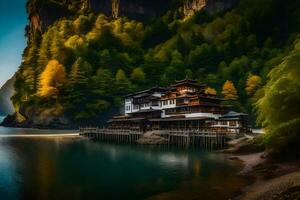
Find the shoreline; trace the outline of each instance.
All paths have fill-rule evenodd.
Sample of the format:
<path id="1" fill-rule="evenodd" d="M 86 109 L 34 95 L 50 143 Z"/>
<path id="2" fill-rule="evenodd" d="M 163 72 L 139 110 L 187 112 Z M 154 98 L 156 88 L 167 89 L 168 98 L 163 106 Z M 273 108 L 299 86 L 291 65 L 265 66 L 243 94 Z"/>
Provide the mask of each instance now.
<path id="1" fill-rule="evenodd" d="M 38 126 L 30 125 L 32 126 L 26 125 L 22 125 L 20 124 L 16 125 L 12 125 L 6 124 L 2 122 L 1 124 L 0 122 L 0 127 L 9 128 L 15 128 L 32 129 L 49 130 L 75 130 L 79 128 L 75 126 L 69 126 L 65 127 L 61 126 Z"/>
<path id="2" fill-rule="evenodd" d="M 289 200 L 300 199 L 300 160 L 286 161 L 278 161 L 271 159 L 267 157 L 265 151 L 257 153 L 257 152 L 244 154 L 236 153 L 232 152 L 228 153 L 229 159 L 232 160 L 237 160 L 242 162 L 244 166 L 242 170 L 237 174 L 253 179 L 249 185 L 247 185 L 240 190 L 240 194 L 232 198 L 238 200 L 259 200 L 282 199 Z"/>
<path id="3" fill-rule="evenodd" d="M 80 136 L 79 133 L 70 133 L 66 134 L 14 134 L 16 135 L 10 134 L 2 134 L 1 133 L 0 138 L 35 138 L 52 137 L 78 137 Z"/>

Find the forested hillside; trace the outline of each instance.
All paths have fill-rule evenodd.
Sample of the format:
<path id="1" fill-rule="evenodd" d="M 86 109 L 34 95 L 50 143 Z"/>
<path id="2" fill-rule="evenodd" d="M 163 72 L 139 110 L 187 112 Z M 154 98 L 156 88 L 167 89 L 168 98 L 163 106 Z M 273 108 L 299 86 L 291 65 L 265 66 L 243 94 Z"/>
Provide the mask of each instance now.
<path id="1" fill-rule="evenodd" d="M 254 123 L 255 119 L 254 104 L 265 94 L 263 87 L 269 80 L 268 75 L 271 70 L 282 62 L 293 49 L 299 30 L 300 8 L 300 2 L 296 0 L 242 0 L 238 1 L 220 0 L 203 1 L 197 0 L 168 1 L 163 9 L 156 3 L 140 3 L 145 1 L 137 1 L 138 15 L 133 12 L 125 12 L 127 7 L 131 8 L 135 1 L 127 1 L 122 9 L 122 1 L 111 1 L 119 4 L 118 7 L 113 7 L 111 12 L 103 7 L 95 5 L 95 1 L 65 1 L 61 3 L 49 0 L 29 0 L 28 5 L 30 24 L 27 29 L 28 45 L 24 52 L 24 60 L 17 74 L 15 85 L 16 92 L 12 99 L 17 113 L 15 117 L 29 125 L 42 123 L 45 117 L 60 121 L 61 116 L 73 125 L 101 124 L 111 115 L 118 112 L 122 102 L 122 95 L 157 85 L 166 86 L 174 81 L 188 77 L 195 79 L 206 84 L 211 88 L 206 91 L 218 94 L 226 99 L 228 104 L 233 104 L 237 110 L 251 113 Z M 48 4 L 59 10 L 58 15 L 47 22 L 43 21 L 45 13 L 36 13 L 40 6 L 46 13 Z M 160 9 L 158 14 L 154 14 L 156 9 Z"/>

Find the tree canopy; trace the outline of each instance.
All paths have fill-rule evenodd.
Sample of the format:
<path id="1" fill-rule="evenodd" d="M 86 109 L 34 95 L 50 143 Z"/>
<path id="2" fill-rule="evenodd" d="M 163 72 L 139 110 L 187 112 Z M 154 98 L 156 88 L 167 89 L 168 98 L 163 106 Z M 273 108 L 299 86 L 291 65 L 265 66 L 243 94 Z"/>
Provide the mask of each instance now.
<path id="1" fill-rule="evenodd" d="M 265 140 L 268 146 L 275 152 L 285 152 L 290 151 L 290 153 L 299 153 L 300 139 L 300 66 L 300 43 L 298 40 L 295 44 L 294 50 L 289 53 L 278 66 L 275 67 L 269 74 L 269 80 L 264 89 L 264 96 L 255 104 L 258 109 L 258 123 L 262 124 L 266 132 Z"/>

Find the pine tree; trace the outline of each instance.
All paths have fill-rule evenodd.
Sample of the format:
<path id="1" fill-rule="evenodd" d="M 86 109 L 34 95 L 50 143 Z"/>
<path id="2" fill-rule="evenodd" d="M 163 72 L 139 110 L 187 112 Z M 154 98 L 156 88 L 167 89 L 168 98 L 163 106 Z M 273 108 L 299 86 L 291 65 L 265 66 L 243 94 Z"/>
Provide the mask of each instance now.
<path id="1" fill-rule="evenodd" d="M 79 57 L 72 66 L 68 79 L 68 83 L 66 89 L 67 93 L 65 99 L 65 107 L 68 112 L 71 113 L 75 120 L 82 120 L 90 117 L 90 115 L 87 107 L 90 102 L 91 104 L 91 99 L 98 99 L 98 97 L 93 95 L 93 90 L 92 92 L 93 87 L 89 78 L 91 74 L 91 65 L 87 62 L 82 59 L 84 58 Z"/>
<path id="2" fill-rule="evenodd" d="M 36 83 L 35 77 L 35 73 L 32 67 L 28 67 L 23 71 L 22 75 L 24 78 L 24 86 L 23 84 L 24 90 L 25 100 L 27 100 L 29 99 L 29 95 L 33 94 L 35 91 L 35 81 Z"/>
<path id="3" fill-rule="evenodd" d="M 38 70 L 36 70 L 37 66 L 37 61 L 39 57 L 38 52 L 39 54 L 39 49 L 38 49 L 36 44 L 34 42 L 29 48 L 26 56 L 23 63 L 22 64 L 24 67 L 24 71 L 26 71 L 25 69 L 28 69 L 27 72 L 23 72 L 25 79 L 30 79 L 27 81 L 30 86 L 28 87 L 29 91 L 27 91 L 31 94 L 36 93 L 37 89 L 38 75 Z"/>
<path id="4" fill-rule="evenodd" d="M 57 60 L 61 63 L 64 64 L 68 64 L 68 61 L 71 56 L 70 52 L 64 45 L 64 41 L 61 35 L 56 33 L 52 39 L 52 41 L 50 47 L 51 59 L 53 59 Z"/>
<path id="5" fill-rule="evenodd" d="M 91 66 L 88 62 L 84 61 L 81 57 L 79 58 L 78 58 L 72 66 L 71 71 L 69 77 L 69 81 L 71 85 L 82 85 L 87 83 L 88 75 L 90 74 L 91 70 Z"/>
<path id="6" fill-rule="evenodd" d="M 48 62 L 51 58 L 50 46 L 51 42 L 51 38 L 52 32 L 50 31 L 43 35 L 38 56 L 39 56 L 37 63 L 37 72 L 38 74 L 41 73 L 44 68 L 47 64 Z"/>

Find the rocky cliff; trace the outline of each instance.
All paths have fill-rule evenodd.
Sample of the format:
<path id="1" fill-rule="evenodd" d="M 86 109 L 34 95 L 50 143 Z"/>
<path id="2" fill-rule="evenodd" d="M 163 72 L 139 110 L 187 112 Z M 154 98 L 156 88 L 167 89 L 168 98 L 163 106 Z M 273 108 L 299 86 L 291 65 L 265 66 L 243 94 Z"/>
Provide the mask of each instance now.
<path id="1" fill-rule="evenodd" d="M 1 87 L 0 92 L 0 116 L 5 116 L 13 113 L 14 111 L 12 103 L 10 99 L 12 96 L 14 91 L 14 87 L 13 87 L 15 79 L 15 76 L 14 76 L 10 79 Z"/>
<path id="2" fill-rule="evenodd" d="M 75 13 L 82 12 L 82 13 L 87 12 L 101 13 L 116 18 L 120 16 L 125 16 L 134 19 L 145 19 L 151 17 L 157 17 L 162 15 L 171 10 L 178 10 L 183 17 L 190 16 L 194 14 L 197 11 L 204 9 L 211 13 L 223 11 L 232 7 L 239 0 L 147 0 L 149 1 L 141 0 L 72 0 L 57 1 L 53 0 L 51 1 L 43 0 L 28 0 L 27 7 L 29 22 L 27 29 L 27 34 L 30 40 L 38 32 L 42 32 L 51 24 L 60 18 L 69 16 Z"/>

